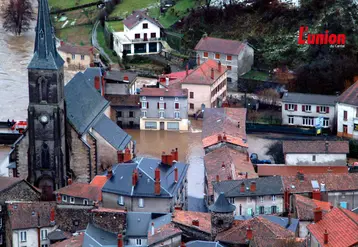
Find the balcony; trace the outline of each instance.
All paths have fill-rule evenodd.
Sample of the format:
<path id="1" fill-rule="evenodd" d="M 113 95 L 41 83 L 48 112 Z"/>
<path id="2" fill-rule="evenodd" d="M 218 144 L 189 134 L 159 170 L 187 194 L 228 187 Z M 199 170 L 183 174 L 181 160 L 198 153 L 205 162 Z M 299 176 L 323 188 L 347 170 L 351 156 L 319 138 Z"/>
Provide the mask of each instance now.
<path id="1" fill-rule="evenodd" d="M 145 38 L 147 39 L 141 38 L 129 40 L 133 43 L 137 43 L 148 42 L 153 42 L 163 40 L 165 39 L 161 37 L 157 38 Z"/>

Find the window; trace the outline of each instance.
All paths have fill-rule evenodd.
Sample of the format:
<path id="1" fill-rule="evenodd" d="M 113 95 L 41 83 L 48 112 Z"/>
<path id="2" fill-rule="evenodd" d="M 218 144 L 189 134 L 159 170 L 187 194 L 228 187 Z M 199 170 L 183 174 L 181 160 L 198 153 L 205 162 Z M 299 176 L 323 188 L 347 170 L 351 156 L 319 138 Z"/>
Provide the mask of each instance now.
<path id="1" fill-rule="evenodd" d="M 344 119 L 345 121 L 349 118 L 348 117 L 347 111 L 344 111 Z"/>
<path id="2" fill-rule="evenodd" d="M 146 121 L 145 124 L 145 129 L 157 129 L 157 122 L 150 122 Z"/>
<path id="3" fill-rule="evenodd" d="M 232 60 L 232 56 L 231 55 L 227 55 L 227 59 L 225 60 L 230 61 Z"/>
<path id="4" fill-rule="evenodd" d="M 229 198 L 228 199 L 231 204 L 234 204 L 234 199 L 235 198 L 231 197 Z"/>
<path id="5" fill-rule="evenodd" d="M 138 201 L 139 207 L 143 208 L 144 206 L 144 199 L 143 198 L 139 198 L 139 203 Z"/>
<path id="6" fill-rule="evenodd" d="M 175 109 L 179 109 L 180 108 L 180 104 L 179 103 L 175 103 Z"/>
<path id="7" fill-rule="evenodd" d="M 75 60 L 76 55 L 74 54 L 72 54 L 72 60 Z"/>
<path id="8" fill-rule="evenodd" d="M 147 109 L 148 107 L 147 108 L 148 104 L 147 103 L 149 102 L 142 102 L 142 109 Z"/>
<path id="9" fill-rule="evenodd" d="M 145 101 L 146 99 L 145 95 L 144 97 L 143 95 L 142 100 Z"/>
<path id="10" fill-rule="evenodd" d="M 272 214 L 273 214 L 277 213 L 277 206 L 271 206 L 271 210 Z"/>
<path id="11" fill-rule="evenodd" d="M 294 124 L 294 117 L 293 116 L 289 116 L 288 119 L 288 123 L 290 124 Z"/>
<path id="12" fill-rule="evenodd" d="M 70 197 L 70 203 L 74 204 L 75 202 L 75 198 L 74 197 Z"/>
<path id="13" fill-rule="evenodd" d="M 142 245 L 142 239 L 136 239 L 136 245 Z"/>
<path id="14" fill-rule="evenodd" d="M 313 155 L 312 157 L 312 161 L 316 161 L 316 155 Z"/>
<path id="15" fill-rule="evenodd" d="M 322 113 L 328 113 L 328 108 L 330 107 L 320 106 L 319 108 L 319 112 Z"/>
<path id="16" fill-rule="evenodd" d="M 311 105 L 305 105 L 305 112 L 311 112 Z"/>
<path id="17" fill-rule="evenodd" d="M 247 197 L 247 203 L 251 203 L 252 202 L 252 198 L 251 197 Z"/>
<path id="18" fill-rule="evenodd" d="M 259 214 L 265 214 L 264 206 L 260 206 L 259 209 Z"/>
<path id="19" fill-rule="evenodd" d="M 163 97 L 160 97 L 160 100 L 163 101 Z"/>
<path id="20" fill-rule="evenodd" d="M 314 118 L 310 117 L 303 117 L 303 125 L 309 126 L 313 126 L 314 122 Z"/>
<path id="21" fill-rule="evenodd" d="M 227 68 L 228 70 L 232 70 L 232 67 L 228 65 Z"/>
<path id="22" fill-rule="evenodd" d="M 260 196 L 260 202 L 263 203 L 264 199 L 264 197 L 262 196 Z"/>
<path id="23" fill-rule="evenodd" d="M 190 92 L 190 98 L 193 99 L 194 97 L 194 92 Z"/>
<path id="24" fill-rule="evenodd" d="M 79 225 L 79 221 L 78 220 L 74 220 L 73 223 L 74 226 L 78 226 Z"/>
<path id="25" fill-rule="evenodd" d="M 180 112 L 174 112 L 174 115 L 175 119 L 179 119 L 180 117 Z"/>
<path id="26" fill-rule="evenodd" d="M 192 103 L 190 103 L 190 109 L 194 109 L 194 104 Z"/>
<path id="27" fill-rule="evenodd" d="M 151 38 L 156 38 L 156 33 L 151 33 Z"/>
<path id="28" fill-rule="evenodd" d="M 215 55 L 215 59 L 220 59 L 220 54 L 216 53 Z"/>
<path id="29" fill-rule="evenodd" d="M 293 104 L 286 104 L 286 108 L 288 108 L 285 110 L 290 110 L 291 111 L 295 110 L 295 105 Z"/>
<path id="30" fill-rule="evenodd" d="M 148 23 L 143 23 L 143 29 L 148 29 Z"/>
<path id="31" fill-rule="evenodd" d="M 142 117 L 145 118 L 147 117 L 147 112 L 145 111 L 142 112 Z"/>
<path id="32" fill-rule="evenodd" d="M 204 52 L 203 55 L 204 58 L 208 58 L 208 52 Z"/>
<path id="33" fill-rule="evenodd" d="M 88 200 L 86 199 L 84 199 L 83 202 L 84 205 L 88 205 Z"/>
<path id="34" fill-rule="evenodd" d="M 135 39 L 140 39 L 140 34 L 135 34 Z"/>
<path id="35" fill-rule="evenodd" d="M 164 118 L 164 113 L 165 112 L 161 111 L 159 113 L 159 118 Z"/>
<path id="36" fill-rule="evenodd" d="M 165 103 L 162 102 L 158 102 L 158 109 L 164 110 L 166 107 Z"/>
<path id="37" fill-rule="evenodd" d="M 122 117 L 122 112 L 120 111 L 117 112 L 117 117 L 120 118 Z"/>
<path id="38" fill-rule="evenodd" d="M 65 195 L 62 196 L 62 201 L 67 202 L 67 196 Z"/>
<path id="39" fill-rule="evenodd" d="M 47 230 L 41 230 L 41 238 L 42 240 L 46 240 L 47 238 Z"/>
<path id="40" fill-rule="evenodd" d="M 276 200 L 276 196 L 274 195 L 272 195 L 272 201 L 275 202 Z"/>
<path id="41" fill-rule="evenodd" d="M 48 245 L 47 244 L 43 244 L 43 245 L 40 246 L 42 247 L 48 247 Z"/>
<path id="42" fill-rule="evenodd" d="M 323 123 L 323 127 L 328 127 L 329 125 L 329 119 L 328 118 L 324 118 Z"/>
<path id="43" fill-rule="evenodd" d="M 81 55 L 81 60 L 84 60 L 85 58 L 85 56 L 83 55 Z"/>
<path id="44" fill-rule="evenodd" d="M 118 201 L 119 206 L 120 205 L 124 205 L 124 200 L 123 196 L 119 196 Z"/>
<path id="45" fill-rule="evenodd" d="M 132 118 L 134 117 L 134 112 L 132 111 L 129 112 L 129 117 Z"/>
<path id="46" fill-rule="evenodd" d="M 20 241 L 22 242 L 26 242 L 27 240 L 27 235 L 26 231 L 21 231 L 20 234 Z"/>

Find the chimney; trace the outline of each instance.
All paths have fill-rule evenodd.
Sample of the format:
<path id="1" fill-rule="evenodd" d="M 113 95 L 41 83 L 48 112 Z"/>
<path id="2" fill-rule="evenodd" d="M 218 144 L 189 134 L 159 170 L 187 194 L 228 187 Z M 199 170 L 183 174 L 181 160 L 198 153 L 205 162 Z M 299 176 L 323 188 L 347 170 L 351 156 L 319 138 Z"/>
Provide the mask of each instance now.
<path id="1" fill-rule="evenodd" d="M 252 181 L 250 186 L 250 190 L 251 192 L 255 192 L 256 190 L 256 182 Z"/>
<path id="2" fill-rule="evenodd" d="M 104 77 L 102 77 L 102 86 L 101 95 L 104 96 L 105 94 L 105 87 L 106 83 Z"/>
<path id="3" fill-rule="evenodd" d="M 327 230 L 325 230 L 324 235 L 324 244 L 328 244 L 328 234 Z"/>
<path id="4" fill-rule="evenodd" d="M 124 247 L 123 240 L 123 235 L 122 234 L 118 234 L 117 238 L 118 240 L 118 247 Z"/>
<path id="5" fill-rule="evenodd" d="M 61 203 L 62 201 L 61 195 L 59 194 L 57 194 L 57 203 Z"/>
<path id="6" fill-rule="evenodd" d="M 245 184 L 246 183 L 242 182 L 240 188 L 240 192 L 243 193 L 245 192 Z"/>
<path id="7" fill-rule="evenodd" d="M 160 195 L 161 190 L 160 181 L 160 169 L 158 168 L 156 168 L 155 173 L 155 195 Z"/>
<path id="8" fill-rule="evenodd" d="M 182 241 L 180 247 L 186 247 L 186 244 L 183 242 Z"/>
<path id="9" fill-rule="evenodd" d="M 137 169 L 133 170 L 132 177 L 132 186 L 136 186 L 137 182 L 137 170 L 135 170 Z"/>
<path id="10" fill-rule="evenodd" d="M 329 143 L 327 140 L 325 143 L 325 152 L 327 152 L 328 154 Z"/>
<path id="11" fill-rule="evenodd" d="M 322 212 L 321 207 L 320 209 L 319 207 L 315 209 L 314 212 L 314 221 L 315 223 L 319 222 L 322 218 Z"/>
<path id="12" fill-rule="evenodd" d="M 252 234 L 253 235 L 251 227 L 249 226 L 247 229 L 246 235 L 246 239 L 249 240 L 253 239 L 252 238 Z"/>
<path id="13" fill-rule="evenodd" d="M 173 164 L 173 156 L 174 155 L 171 154 L 167 155 L 167 164 L 170 166 L 174 165 Z"/>
<path id="14" fill-rule="evenodd" d="M 154 221 L 153 223 L 152 221 L 151 228 L 151 235 L 153 236 L 155 233 Z"/>
<path id="15" fill-rule="evenodd" d="M 163 150 L 162 155 L 162 162 L 161 160 L 162 164 L 167 164 L 167 156 Z"/>
<path id="16" fill-rule="evenodd" d="M 188 70 L 188 63 L 186 66 L 186 77 L 187 77 L 189 73 Z"/>
<path id="17" fill-rule="evenodd" d="M 129 80 L 128 76 L 126 74 L 123 78 L 123 82 L 124 81 L 128 82 Z"/>
<path id="18" fill-rule="evenodd" d="M 314 189 L 312 192 L 312 199 L 319 200 L 320 202 L 321 198 L 321 193 L 319 189 Z"/>
<path id="19" fill-rule="evenodd" d="M 284 192 L 284 200 L 285 212 L 288 212 L 290 209 L 290 202 L 289 193 L 289 189 L 285 189 Z"/>
<path id="20" fill-rule="evenodd" d="M 176 184 L 178 181 L 178 168 L 175 168 L 174 171 L 174 178 Z"/>
<path id="21" fill-rule="evenodd" d="M 192 225 L 194 226 L 198 226 L 199 228 L 199 220 L 198 219 L 194 219 L 193 221 L 192 219 Z"/>
<path id="22" fill-rule="evenodd" d="M 112 168 L 109 168 L 107 172 L 107 179 L 112 179 L 110 178 L 114 175 L 113 174 Z"/>
<path id="23" fill-rule="evenodd" d="M 211 79 L 215 80 L 214 79 L 214 69 L 212 67 L 211 72 Z"/>
<path id="24" fill-rule="evenodd" d="M 218 70 L 221 74 L 221 61 L 219 61 L 218 64 Z"/>
<path id="25" fill-rule="evenodd" d="M 222 137 L 221 134 L 218 134 L 218 142 L 221 142 L 222 141 Z"/>
<path id="26" fill-rule="evenodd" d="M 68 180 L 68 185 L 71 185 L 72 183 L 72 179 L 70 177 Z"/>
<path id="27" fill-rule="evenodd" d="M 169 85 L 169 78 L 167 77 L 165 78 L 166 84 L 167 88 Z"/>
<path id="28" fill-rule="evenodd" d="M 227 138 L 225 132 L 223 136 L 223 141 L 227 141 Z"/>
<path id="29" fill-rule="evenodd" d="M 118 150 L 117 153 L 117 159 L 118 163 L 123 163 L 124 158 L 124 154 L 123 154 L 122 150 Z"/>
<path id="30" fill-rule="evenodd" d="M 175 148 L 175 160 L 178 161 L 179 160 L 178 153 L 178 148 Z"/>
<path id="31" fill-rule="evenodd" d="M 197 65 L 200 66 L 200 56 L 198 54 L 197 59 Z"/>
<path id="32" fill-rule="evenodd" d="M 132 160 L 131 153 L 129 148 L 126 148 L 125 151 L 124 155 L 122 156 L 124 156 L 123 161 L 123 162 L 127 162 Z"/>
<path id="33" fill-rule="evenodd" d="M 291 215 L 292 214 L 288 213 L 288 222 L 286 226 L 287 229 L 291 224 Z"/>
<path id="34" fill-rule="evenodd" d="M 96 90 L 100 90 L 100 77 L 99 76 L 95 76 L 94 81 L 94 86 Z"/>

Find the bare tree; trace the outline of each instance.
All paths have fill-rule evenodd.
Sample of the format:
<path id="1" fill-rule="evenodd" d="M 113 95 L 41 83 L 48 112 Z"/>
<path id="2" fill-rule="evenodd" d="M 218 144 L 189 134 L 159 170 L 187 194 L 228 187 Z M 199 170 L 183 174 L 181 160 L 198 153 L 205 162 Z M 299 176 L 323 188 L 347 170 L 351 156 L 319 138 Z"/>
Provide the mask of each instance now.
<path id="1" fill-rule="evenodd" d="M 3 14 L 4 21 L 3 26 L 3 27 L 6 31 L 10 31 L 17 35 L 19 35 L 23 32 L 25 32 L 29 30 L 31 26 L 31 20 L 34 20 L 33 11 L 32 5 L 30 0 L 10 0 L 10 1 Z"/>
<path id="2" fill-rule="evenodd" d="M 259 93 L 259 97 L 260 101 L 265 103 L 268 104 L 272 105 L 276 105 L 277 102 L 280 97 L 279 93 L 274 89 L 270 88 L 269 89 L 265 89 L 263 90 Z"/>

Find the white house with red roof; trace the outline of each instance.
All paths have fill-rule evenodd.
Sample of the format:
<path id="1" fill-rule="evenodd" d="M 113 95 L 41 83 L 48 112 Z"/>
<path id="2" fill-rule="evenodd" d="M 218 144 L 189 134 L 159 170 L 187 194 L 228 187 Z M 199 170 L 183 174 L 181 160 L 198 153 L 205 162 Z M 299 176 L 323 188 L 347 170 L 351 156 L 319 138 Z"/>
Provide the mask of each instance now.
<path id="1" fill-rule="evenodd" d="M 227 76 L 228 88 L 236 90 L 237 86 L 238 77 L 250 71 L 254 61 L 254 52 L 253 48 L 246 43 L 234 40 L 230 40 L 210 37 L 204 36 L 197 44 L 195 48 L 198 59 L 198 63 L 202 63 L 209 59 L 215 60 L 216 62 L 220 61 L 222 65 L 227 66 Z"/>
<path id="2" fill-rule="evenodd" d="M 162 25 L 156 20 L 152 18 L 148 15 L 147 10 L 136 10 L 130 15 L 125 19 L 123 20 L 124 28 L 124 32 L 113 32 L 113 48 L 116 52 L 118 56 L 122 57 L 125 50 L 129 56 L 137 55 L 141 55 L 156 54 L 160 52 L 162 47 L 161 40 L 161 31 Z"/>

